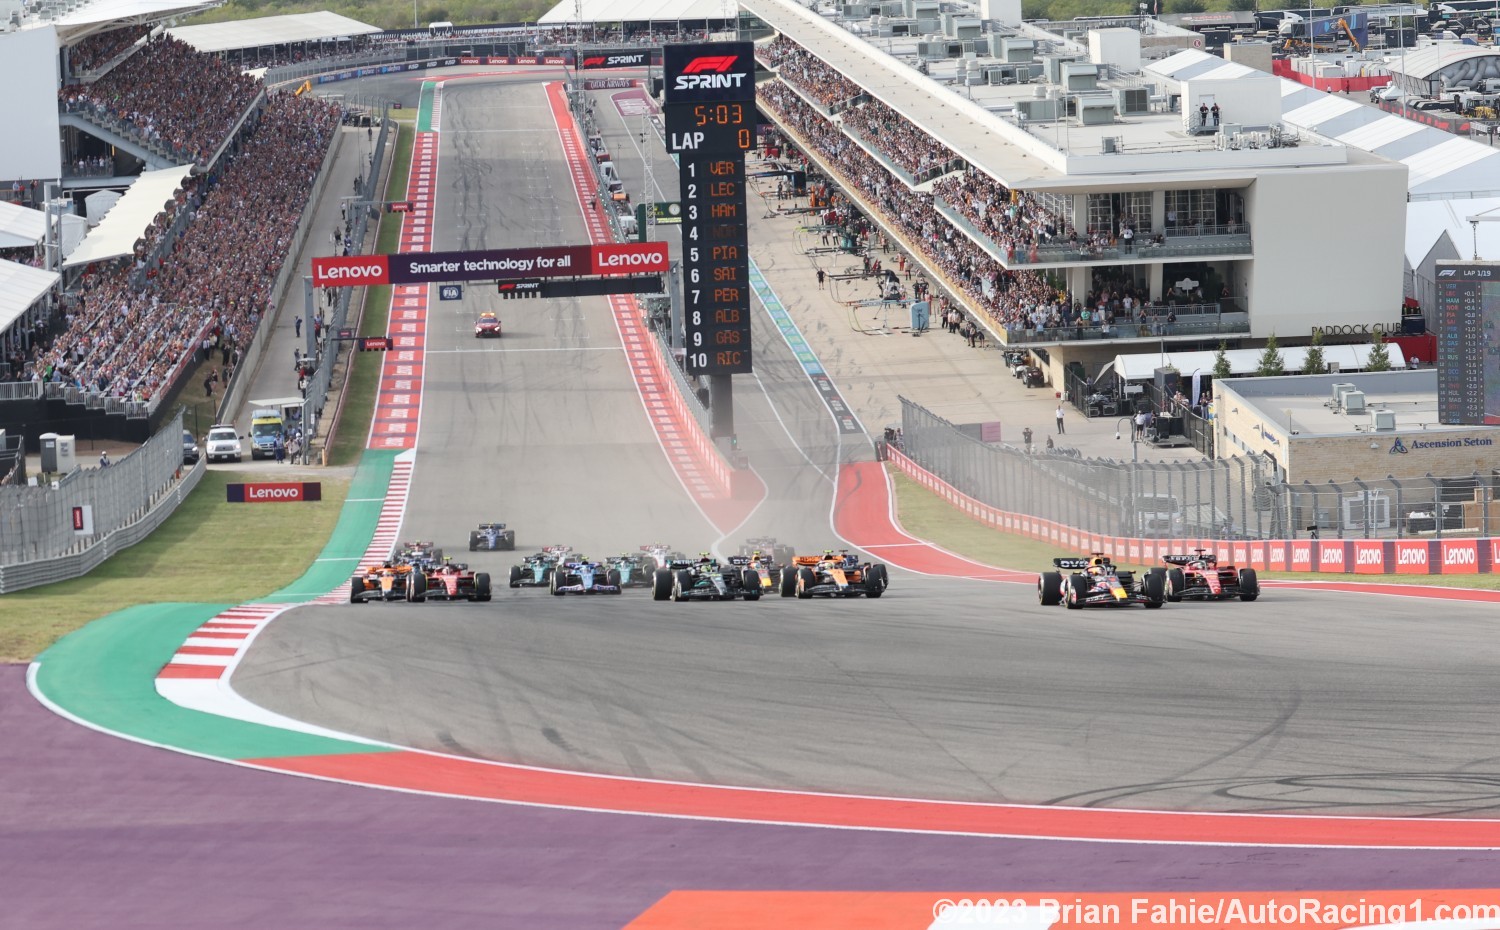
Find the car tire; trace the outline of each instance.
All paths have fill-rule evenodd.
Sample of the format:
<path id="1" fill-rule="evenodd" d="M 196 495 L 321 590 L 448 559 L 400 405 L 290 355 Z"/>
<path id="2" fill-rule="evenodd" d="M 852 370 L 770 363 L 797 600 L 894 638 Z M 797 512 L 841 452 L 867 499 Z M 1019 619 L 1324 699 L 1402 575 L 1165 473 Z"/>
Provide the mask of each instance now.
<path id="1" fill-rule="evenodd" d="M 797 574 L 795 594 L 798 599 L 811 599 L 813 595 L 810 590 L 817 584 L 817 578 L 813 570 L 807 567 L 800 567 Z"/>
<path id="2" fill-rule="evenodd" d="M 1088 582 L 1086 576 L 1078 575 L 1072 575 L 1069 580 L 1065 594 L 1065 604 L 1068 609 L 1074 610 L 1083 609 L 1083 596 L 1081 592 L 1086 591 Z"/>
<path id="3" fill-rule="evenodd" d="M 1166 573 L 1166 579 L 1165 598 L 1168 602 L 1177 603 L 1182 601 L 1182 593 L 1186 588 L 1185 572 L 1179 568 L 1171 568 Z"/>
<path id="4" fill-rule="evenodd" d="M 355 576 L 351 578 L 350 587 L 350 602 L 356 604 L 364 602 L 359 596 L 364 590 L 364 581 L 362 576 Z"/>
<path id="5" fill-rule="evenodd" d="M 888 577 L 886 567 L 882 564 L 872 564 L 866 571 L 864 582 L 865 594 L 867 598 L 880 598 L 888 585 Z"/>
<path id="6" fill-rule="evenodd" d="M 606 583 L 615 587 L 616 589 L 615 593 L 620 593 L 622 586 L 622 577 L 620 571 L 616 569 L 609 569 L 606 575 Z"/>
<path id="7" fill-rule="evenodd" d="M 489 573 L 476 573 L 474 580 L 474 599 L 477 601 L 486 602 L 491 600 L 492 596 L 492 592 L 491 579 Z"/>
<path id="8" fill-rule="evenodd" d="M 561 585 L 566 583 L 566 578 L 559 572 L 554 570 L 549 577 L 548 584 L 549 592 L 555 596 L 562 596 L 565 592 L 559 589 Z"/>
<path id="9" fill-rule="evenodd" d="M 1165 600 L 1166 579 L 1164 575 L 1150 572 L 1142 581 L 1142 591 L 1147 599 L 1145 606 L 1149 608 L 1160 608 Z"/>
<path id="10" fill-rule="evenodd" d="M 408 582 L 408 600 L 413 603 L 424 603 L 426 598 L 426 578 L 423 573 L 413 571 Z"/>
<path id="11" fill-rule="evenodd" d="M 688 600 L 686 592 L 691 589 L 692 583 L 691 573 L 686 570 L 679 570 L 674 573 L 674 578 L 671 597 L 674 602 L 682 602 Z"/>
<path id="12" fill-rule="evenodd" d="M 1039 604 L 1043 606 L 1055 606 L 1062 602 L 1063 592 L 1063 580 L 1060 572 L 1044 572 L 1039 576 L 1038 585 L 1038 596 Z"/>
<path id="13" fill-rule="evenodd" d="M 784 598 L 789 598 L 794 596 L 795 590 L 797 570 L 794 566 L 789 565 L 781 571 L 779 586 L 779 595 Z"/>
<path id="14" fill-rule="evenodd" d="M 1258 598 L 1260 592 L 1256 570 L 1251 568 L 1240 569 L 1239 580 L 1240 599 L 1244 602 L 1252 602 Z"/>
<path id="15" fill-rule="evenodd" d="M 473 552 L 478 550 L 479 534 L 476 532 L 471 531 L 469 538 L 469 551 Z"/>
<path id="16" fill-rule="evenodd" d="M 652 600 L 657 601 L 666 601 L 671 598 L 673 577 L 669 569 L 659 568 L 653 573 L 652 584 Z"/>
<path id="17" fill-rule="evenodd" d="M 498 547 L 500 549 L 508 551 L 515 551 L 515 539 L 513 533 L 502 534 Z"/>
<path id="18" fill-rule="evenodd" d="M 748 601 L 758 601 L 761 596 L 761 580 L 758 572 L 753 569 L 746 569 L 741 572 L 740 580 L 744 593 L 744 599 Z"/>
<path id="19" fill-rule="evenodd" d="M 514 566 L 510 569 L 509 578 L 509 585 L 512 589 L 521 587 L 521 580 L 524 575 L 520 566 Z"/>

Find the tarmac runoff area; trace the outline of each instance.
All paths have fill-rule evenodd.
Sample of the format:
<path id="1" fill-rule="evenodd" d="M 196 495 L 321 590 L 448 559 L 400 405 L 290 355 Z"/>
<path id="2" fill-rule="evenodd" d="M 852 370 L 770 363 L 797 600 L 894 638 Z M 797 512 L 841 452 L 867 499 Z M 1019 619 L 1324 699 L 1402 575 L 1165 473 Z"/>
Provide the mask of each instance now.
<path id="1" fill-rule="evenodd" d="M 551 752 L 573 770 L 703 782 L 879 792 L 905 766 L 905 795 L 1147 808 L 1427 813 L 1437 819 L 1361 823 L 1388 845 L 1407 829 L 1465 834 L 1487 847 L 1491 825 L 1447 818 L 1484 816 L 1494 726 L 1480 712 L 1492 650 L 1477 607 L 1444 603 L 1441 615 L 1404 599 L 1278 591 L 1254 605 L 1075 614 L 1037 608 L 1029 587 L 897 572 L 882 601 L 662 606 L 634 591 L 617 599 L 560 599 L 504 589 L 492 605 L 296 608 L 261 633 L 233 682 L 248 697 L 337 730 L 388 733 L 450 755 L 540 763 Z M 247 925 L 298 888 L 318 926 L 472 925 L 619 926 L 674 888 L 866 889 L 979 887 L 1076 888 L 1424 887 L 1492 884 L 1497 861 L 1491 851 L 1253 849 L 1048 842 L 692 822 L 403 797 L 189 762 L 57 723 L 29 701 L 0 702 L 7 733 L 4 793 L 17 802 L 0 869 L 26 880 L 6 911 L 33 927 L 97 925 L 133 896 L 141 913 L 198 924 Z M 458 541 L 478 519 L 504 519 L 521 530 L 520 549 L 566 541 L 598 556 L 659 539 L 687 548 L 721 536 L 681 493 L 632 397 L 605 307 L 501 303 L 507 338 L 476 348 L 469 330 L 478 307 L 429 314 L 424 426 L 404 536 Z M 832 544 L 833 474 L 873 481 L 871 469 L 847 462 L 826 412 L 783 343 L 779 379 L 774 328 L 757 319 L 758 374 L 774 404 L 741 390 L 741 440 L 771 494 L 732 536 L 771 533 L 808 550 Z M 544 134 L 537 88 L 449 85 L 439 199 L 443 236 L 472 236 L 472 248 L 579 239 L 557 197 L 550 220 L 530 198 L 543 183 L 566 189 L 556 148 L 464 152 L 463 113 L 486 111 L 524 137 Z M 191 610 L 158 618 L 172 644 L 128 633 L 110 652 L 110 668 L 139 673 L 130 695 L 110 694 L 104 675 L 74 679 L 75 697 L 154 716 L 160 739 L 233 760 L 308 758 L 310 736 L 275 736 L 159 706 L 146 677 L 203 618 Z M 170 873 L 174 887 L 202 889 L 233 875 L 233 894 L 175 896 L 150 879 Z M 906 565 L 921 548 L 884 529 L 884 560 Z M 502 169 L 525 177 L 494 191 L 483 185 Z M 108 795 L 107 813 L 82 809 L 76 799 Z M 476 565 L 503 568 L 511 554 L 474 555 Z M 78 868 L 92 869 L 89 895 L 75 894 Z M 63 860 L 76 869 L 68 878 L 41 867 Z M 1327 841 L 1309 819 L 1305 842 Z M 38 771 L 35 754 L 65 761 Z"/>

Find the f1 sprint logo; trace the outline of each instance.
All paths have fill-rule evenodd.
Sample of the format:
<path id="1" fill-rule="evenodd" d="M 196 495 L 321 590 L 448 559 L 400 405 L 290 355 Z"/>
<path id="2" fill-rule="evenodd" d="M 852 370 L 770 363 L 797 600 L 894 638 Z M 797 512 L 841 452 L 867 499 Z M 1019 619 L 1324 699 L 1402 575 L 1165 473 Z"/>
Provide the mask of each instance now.
<path id="1" fill-rule="evenodd" d="M 689 62 L 675 80 L 675 90 L 687 90 L 695 88 L 715 89 L 728 88 L 741 88 L 746 75 L 742 73 L 727 74 L 735 64 L 739 56 L 735 55 L 698 57 Z"/>

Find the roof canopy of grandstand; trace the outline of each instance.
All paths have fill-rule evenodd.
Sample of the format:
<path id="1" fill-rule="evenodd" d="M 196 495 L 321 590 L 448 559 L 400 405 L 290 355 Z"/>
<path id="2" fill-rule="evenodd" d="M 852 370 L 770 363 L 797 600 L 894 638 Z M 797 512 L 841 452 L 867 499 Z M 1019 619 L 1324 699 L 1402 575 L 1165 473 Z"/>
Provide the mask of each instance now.
<path id="1" fill-rule="evenodd" d="M 1117 376 L 1128 382 L 1151 380 L 1157 368 L 1171 367 L 1187 378 L 1196 373 L 1209 375 L 1213 372 L 1217 357 L 1216 351 L 1169 352 L 1117 355 L 1112 367 Z M 1366 367 L 1372 346 L 1369 342 L 1349 345 L 1322 345 L 1325 362 L 1339 365 L 1341 370 L 1358 370 Z M 1259 370 L 1263 349 L 1232 349 L 1224 351 L 1233 375 L 1250 375 Z M 1285 371 L 1298 373 L 1305 363 L 1308 347 L 1280 347 Z M 1392 343 L 1386 345 L 1392 367 L 1405 368 L 1407 363 L 1399 346 Z"/>
<path id="2" fill-rule="evenodd" d="M 172 199 L 192 170 L 191 165 L 142 173 L 95 228 L 74 251 L 65 258 L 64 267 L 71 267 L 133 254 L 135 245 L 143 236 L 154 219 Z"/>
<path id="3" fill-rule="evenodd" d="M 29 13 L 22 23 L 23 27 L 52 25 L 56 27 L 60 44 L 70 45 L 95 34 L 109 31 L 123 26 L 157 22 L 168 18 L 195 14 L 216 7 L 218 2 L 186 2 L 182 0 L 88 0 L 80 5 L 74 0 L 37 0 L 27 6 Z"/>
<path id="4" fill-rule="evenodd" d="M 1282 80 L 1282 112 L 1286 124 L 1352 147 L 1408 166 L 1408 193 L 1411 200 L 1466 198 L 1500 193 L 1500 150 L 1360 103 L 1345 96 L 1326 93 L 1289 80 Z M 1146 67 L 1149 73 L 1178 81 L 1209 77 L 1234 77 L 1253 70 L 1196 50 L 1185 50 Z"/>
<path id="5" fill-rule="evenodd" d="M 30 308 L 56 285 L 60 277 L 57 273 L 14 262 L 0 260 L 0 332 L 4 332 Z"/>
<path id="6" fill-rule="evenodd" d="M 582 0 L 581 6 L 574 0 L 562 0 L 558 4 L 541 16 L 537 21 L 539 25 L 562 25 L 576 23 L 668 22 L 706 20 L 733 20 L 737 14 L 734 2 L 722 0 Z"/>
<path id="7" fill-rule="evenodd" d="M 0 202 L 0 248 L 8 249 L 35 246 L 41 243 L 45 236 L 46 226 L 46 216 L 40 211 L 9 202 Z"/>
<path id="8" fill-rule="evenodd" d="M 283 15 L 244 20 L 177 27 L 167 30 L 168 34 L 203 53 L 210 53 L 340 39 L 382 32 L 381 28 L 330 12 L 322 12 Z"/>

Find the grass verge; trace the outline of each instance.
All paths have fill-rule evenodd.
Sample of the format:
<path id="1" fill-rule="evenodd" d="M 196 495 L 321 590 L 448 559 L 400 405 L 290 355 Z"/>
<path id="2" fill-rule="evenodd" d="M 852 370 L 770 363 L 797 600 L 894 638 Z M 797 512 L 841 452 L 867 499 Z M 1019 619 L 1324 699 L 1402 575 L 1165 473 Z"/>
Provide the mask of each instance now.
<path id="1" fill-rule="evenodd" d="M 344 387 L 345 395 L 337 431 L 332 440 L 328 461 L 331 466 L 355 464 L 364 446 L 374 410 L 383 360 L 382 354 L 355 352 L 352 357 Z M 397 115 L 398 134 L 395 154 L 385 197 L 386 201 L 405 199 L 415 133 L 415 110 L 409 115 Z M 359 332 L 361 336 L 386 335 L 392 294 L 389 285 L 371 286 L 367 291 Z M 383 214 L 378 226 L 375 254 L 391 254 L 399 250 L 402 215 Z"/>
<path id="2" fill-rule="evenodd" d="M 112 611 L 162 601 L 164 592 L 171 592 L 171 600 L 187 602 L 238 602 L 265 596 L 298 578 L 324 547 L 339 516 L 348 488 L 348 479 L 322 479 L 323 500 L 311 503 L 227 504 L 225 484 L 265 479 L 265 474 L 210 469 L 178 511 L 144 541 L 115 555 L 85 577 L 4 595 L 4 619 L 0 623 L 0 662 L 27 662 L 59 638 Z"/>
<path id="3" fill-rule="evenodd" d="M 888 466 L 896 497 L 897 513 L 903 527 L 911 534 L 960 555 L 992 566 L 1023 571 L 1040 571 L 1051 564 L 1052 557 L 1071 554 L 1051 544 L 994 529 L 954 507 L 940 496 L 915 482 L 894 466 Z M 1428 585 L 1492 590 L 1500 588 L 1500 575 L 1364 575 L 1258 571 L 1261 580 L 1332 581 L 1349 581 Z M 1136 569 L 1144 567 L 1120 562 L 1121 567 Z"/>

